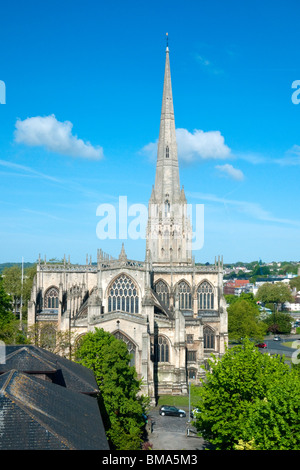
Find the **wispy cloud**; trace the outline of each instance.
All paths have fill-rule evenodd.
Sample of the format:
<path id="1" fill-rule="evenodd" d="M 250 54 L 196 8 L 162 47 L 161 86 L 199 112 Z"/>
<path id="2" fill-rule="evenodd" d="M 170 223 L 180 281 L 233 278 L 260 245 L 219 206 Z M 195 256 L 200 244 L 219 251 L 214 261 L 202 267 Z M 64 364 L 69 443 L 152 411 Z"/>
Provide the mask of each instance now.
<path id="1" fill-rule="evenodd" d="M 189 192 L 187 195 L 188 197 L 203 201 L 215 202 L 223 205 L 226 207 L 230 206 L 236 209 L 240 213 L 242 213 L 257 220 L 276 223 L 279 224 L 286 224 L 294 226 L 300 227 L 300 221 L 295 219 L 289 219 L 277 217 L 270 212 L 264 209 L 259 203 L 246 201 L 234 200 L 221 197 L 211 194 Z"/>
<path id="2" fill-rule="evenodd" d="M 65 218 L 61 218 L 57 216 L 47 212 L 34 210 L 26 208 L 25 208 L 21 211 L 34 215 L 34 216 L 50 218 L 51 219 L 61 221 L 65 221 Z"/>
<path id="3" fill-rule="evenodd" d="M 216 165 L 215 168 L 221 172 L 221 174 L 229 177 L 235 180 L 240 181 L 244 180 L 244 175 L 242 171 L 233 167 L 231 164 L 225 164 L 223 165 Z"/>
<path id="4" fill-rule="evenodd" d="M 15 134 L 15 141 L 29 146 L 38 146 L 46 148 L 49 151 L 64 155 L 75 157 L 79 157 L 98 160 L 103 158 L 103 149 L 100 147 L 95 147 L 72 134 L 73 123 L 66 121 L 62 122 L 58 121 L 54 115 L 50 115 L 43 117 L 39 116 L 28 118 L 22 121 L 17 119 Z"/>
<path id="5" fill-rule="evenodd" d="M 220 68 L 214 65 L 212 62 L 202 55 L 198 54 L 196 54 L 195 57 L 197 62 L 202 68 L 204 70 L 211 74 L 217 75 L 222 74 L 225 72 Z"/>
<path id="6" fill-rule="evenodd" d="M 276 163 L 282 166 L 291 166 L 300 165 L 300 147 L 299 145 L 295 145 L 285 153 L 284 157 L 280 159 L 276 159 L 275 162 Z"/>
<path id="7" fill-rule="evenodd" d="M 62 180 L 59 179 L 41 172 L 39 172 L 27 166 L 18 164 L 3 160 L 0 160 L 0 165 L 4 167 L 19 171 L 25 172 L 26 176 L 28 176 L 28 175 L 44 179 L 58 183 L 62 183 Z"/>

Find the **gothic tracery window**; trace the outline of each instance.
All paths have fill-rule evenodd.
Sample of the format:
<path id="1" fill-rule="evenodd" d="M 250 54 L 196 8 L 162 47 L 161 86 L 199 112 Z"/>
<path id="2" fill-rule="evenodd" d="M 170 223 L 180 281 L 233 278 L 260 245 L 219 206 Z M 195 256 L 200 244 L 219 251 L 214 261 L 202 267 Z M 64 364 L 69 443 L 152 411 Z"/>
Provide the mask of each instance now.
<path id="1" fill-rule="evenodd" d="M 184 310 L 193 308 L 191 306 L 191 289 L 189 285 L 185 281 L 181 281 L 178 285 L 179 303 L 179 308 Z"/>
<path id="2" fill-rule="evenodd" d="M 57 288 L 55 287 L 51 287 L 46 291 L 44 299 L 44 307 L 47 308 L 56 308 L 57 310 L 59 303 L 59 293 Z"/>
<path id="3" fill-rule="evenodd" d="M 169 148 L 167 145 L 166 150 L 166 158 L 169 158 Z"/>
<path id="4" fill-rule="evenodd" d="M 126 274 L 122 274 L 116 278 L 111 285 L 108 290 L 108 312 L 119 311 L 130 313 L 139 313 L 139 301 L 138 290 L 134 282 Z"/>
<path id="5" fill-rule="evenodd" d="M 156 349 L 156 358 L 157 362 L 169 362 L 170 357 L 169 352 L 169 343 L 166 337 L 162 336 L 159 336 L 157 340 Z"/>
<path id="6" fill-rule="evenodd" d="M 164 281 L 160 280 L 155 284 L 155 291 L 158 295 L 160 299 L 164 304 L 167 307 L 169 307 L 169 289 L 167 285 Z"/>
<path id="7" fill-rule="evenodd" d="M 214 309 L 214 296 L 213 287 L 209 282 L 205 281 L 203 281 L 199 286 L 197 290 L 198 306 L 198 310 L 210 310 Z"/>
<path id="8" fill-rule="evenodd" d="M 214 349 L 215 347 L 215 336 L 214 332 L 211 328 L 207 327 L 205 327 L 203 332 L 204 338 L 204 349 Z"/>

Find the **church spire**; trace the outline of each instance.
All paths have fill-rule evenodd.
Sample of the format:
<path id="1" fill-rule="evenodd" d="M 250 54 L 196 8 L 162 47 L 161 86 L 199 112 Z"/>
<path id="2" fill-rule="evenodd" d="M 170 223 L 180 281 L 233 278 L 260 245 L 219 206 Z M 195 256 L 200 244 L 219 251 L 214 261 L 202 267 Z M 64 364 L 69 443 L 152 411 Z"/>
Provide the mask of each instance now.
<path id="1" fill-rule="evenodd" d="M 167 43 L 164 81 L 160 125 L 160 129 L 157 156 L 157 161 L 155 183 L 149 202 L 147 233 L 147 250 L 149 249 L 153 265 L 158 264 L 191 264 L 191 252 L 192 230 L 189 218 L 187 214 L 187 203 L 183 188 L 180 190 L 179 172 L 173 103 L 168 42 Z"/>
<path id="2" fill-rule="evenodd" d="M 169 54 L 168 39 L 167 34 L 167 42 L 164 80 L 163 95 L 161 113 L 160 127 L 158 147 L 155 186 L 155 194 L 157 199 L 162 203 L 166 199 L 172 203 L 177 202 L 180 196 L 180 187 L 176 137 L 175 130 L 175 123 L 173 102 Z"/>

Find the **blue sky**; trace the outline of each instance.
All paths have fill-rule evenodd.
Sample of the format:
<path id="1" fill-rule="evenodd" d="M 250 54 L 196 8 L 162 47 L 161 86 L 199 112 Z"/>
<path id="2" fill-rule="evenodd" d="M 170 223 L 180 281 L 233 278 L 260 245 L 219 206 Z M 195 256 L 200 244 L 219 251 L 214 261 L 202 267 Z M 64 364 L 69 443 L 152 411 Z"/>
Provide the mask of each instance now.
<path id="1" fill-rule="evenodd" d="M 0 104 L 0 176 L 1 180 L 0 209 L 0 262 L 35 261 L 38 257 L 59 258 L 70 255 L 72 262 L 85 263 L 87 253 L 95 262 L 97 247 L 117 257 L 123 241 L 129 258 L 144 260 L 145 240 L 100 240 L 95 230 L 99 221 L 96 211 L 100 204 L 111 204 L 118 210 L 119 196 L 127 196 L 128 205 L 138 203 L 147 205 L 155 175 L 155 143 L 158 137 L 165 57 L 166 31 L 169 35 L 170 59 L 181 178 L 189 204 L 204 204 L 204 246 L 194 253 L 197 262 L 214 262 L 215 256 L 222 255 L 225 263 L 260 259 L 264 261 L 299 260 L 300 221 L 299 212 L 300 124 L 300 104 L 292 101 L 293 81 L 300 80 L 299 1 L 175 1 L 61 1 L 12 1 L 1 5 L 0 52 L 0 79 L 6 85 L 6 104 Z"/>

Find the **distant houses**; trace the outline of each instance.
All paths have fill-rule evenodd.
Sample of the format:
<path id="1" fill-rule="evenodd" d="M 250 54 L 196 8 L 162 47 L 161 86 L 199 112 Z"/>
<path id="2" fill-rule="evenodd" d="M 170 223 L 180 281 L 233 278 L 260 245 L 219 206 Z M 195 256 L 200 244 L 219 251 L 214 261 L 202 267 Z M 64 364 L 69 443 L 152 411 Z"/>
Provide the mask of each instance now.
<path id="1" fill-rule="evenodd" d="M 224 295 L 234 295 L 239 296 L 243 293 L 253 293 L 254 296 L 256 296 L 258 290 L 261 285 L 265 283 L 276 283 L 281 282 L 289 284 L 290 280 L 296 276 L 289 274 L 286 275 L 261 277 L 257 279 L 255 283 L 250 283 L 250 281 L 246 279 L 238 279 L 224 280 L 223 289 Z M 294 298 L 294 302 L 285 302 L 282 306 L 284 309 L 290 311 L 291 313 L 296 312 L 300 312 L 300 291 L 298 292 L 293 288 L 292 293 Z M 269 309 L 261 308 L 266 313 L 270 313 Z"/>

